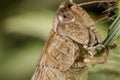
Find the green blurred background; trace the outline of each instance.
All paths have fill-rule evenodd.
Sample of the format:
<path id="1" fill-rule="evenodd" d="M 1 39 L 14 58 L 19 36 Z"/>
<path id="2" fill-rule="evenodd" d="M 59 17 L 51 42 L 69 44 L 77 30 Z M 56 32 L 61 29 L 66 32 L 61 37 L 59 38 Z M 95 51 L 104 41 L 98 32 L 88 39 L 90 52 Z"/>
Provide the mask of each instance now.
<path id="1" fill-rule="evenodd" d="M 40 54 L 45 42 L 46 41 L 51 28 L 52 28 L 53 19 L 55 15 L 57 9 L 59 5 L 62 0 L 0 0 L 0 80 L 30 80 L 34 72 L 37 61 L 39 58 Z M 120 80 L 120 57 L 119 52 L 120 54 L 120 49 L 119 42 L 120 44 L 120 39 L 119 39 L 115 41 L 118 45 L 118 47 L 112 51 L 112 53 L 108 63 L 94 66 L 95 67 L 88 67 L 89 71 L 89 80 Z M 95 25 L 97 25 L 99 29 L 103 39 L 104 39 L 107 33 L 108 28 L 110 24 L 107 22 L 101 22 L 97 24 Z M 95 16 L 95 14 L 91 12 L 88 12 L 92 15 L 90 16 Z M 79 2 L 82 0 L 75 0 Z"/>

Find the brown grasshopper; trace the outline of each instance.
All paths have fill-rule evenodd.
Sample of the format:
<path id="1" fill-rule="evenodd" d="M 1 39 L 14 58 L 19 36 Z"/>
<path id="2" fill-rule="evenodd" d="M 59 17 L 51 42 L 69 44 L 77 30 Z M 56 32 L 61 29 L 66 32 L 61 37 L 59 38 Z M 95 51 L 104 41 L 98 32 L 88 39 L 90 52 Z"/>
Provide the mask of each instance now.
<path id="1" fill-rule="evenodd" d="M 86 3 L 77 4 L 75 3 L 71 0 L 65 0 L 60 6 L 55 17 L 53 25 L 53 29 L 51 30 L 50 35 L 42 52 L 41 56 L 39 60 L 34 74 L 32 78 L 32 80 L 87 80 L 87 71 L 86 64 L 90 63 L 91 64 L 96 64 L 105 63 L 108 57 L 107 53 L 105 56 L 98 57 L 93 56 L 98 53 L 96 52 L 104 48 L 104 45 L 102 45 L 99 38 L 99 34 L 97 29 L 93 20 L 84 9 L 83 10 L 80 6 L 98 2 L 115 2 L 118 0 L 102 0 L 94 1 Z"/>

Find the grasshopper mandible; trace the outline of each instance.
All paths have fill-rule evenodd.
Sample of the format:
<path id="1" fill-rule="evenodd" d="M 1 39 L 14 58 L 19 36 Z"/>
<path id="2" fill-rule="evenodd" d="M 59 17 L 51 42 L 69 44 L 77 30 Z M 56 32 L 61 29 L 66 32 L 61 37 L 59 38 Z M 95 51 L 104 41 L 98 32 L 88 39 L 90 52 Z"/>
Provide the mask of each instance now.
<path id="1" fill-rule="evenodd" d="M 104 56 L 98 57 L 94 57 L 95 54 L 97 54 L 97 50 L 105 48 L 104 47 L 104 45 L 102 45 L 99 38 L 99 34 L 98 30 L 95 25 L 95 22 L 81 6 L 98 2 L 115 2 L 118 0 L 99 0 L 86 3 L 77 4 L 75 3 L 71 0 L 65 0 L 60 6 L 58 10 L 54 19 L 53 27 L 51 31 L 47 42 L 41 54 L 41 56 L 39 60 L 34 74 L 32 78 L 32 80 L 87 80 L 87 71 L 86 64 L 90 63 L 91 64 L 98 64 L 106 62 L 107 58 L 108 58 L 107 54 Z"/>

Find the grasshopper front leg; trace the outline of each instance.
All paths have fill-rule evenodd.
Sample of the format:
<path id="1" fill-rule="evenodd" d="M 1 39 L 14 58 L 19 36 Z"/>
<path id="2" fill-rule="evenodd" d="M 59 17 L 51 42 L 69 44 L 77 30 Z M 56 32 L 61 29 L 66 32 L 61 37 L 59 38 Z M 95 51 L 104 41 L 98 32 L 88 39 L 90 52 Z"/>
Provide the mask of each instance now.
<path id="1" fill-rule="evenodd" d="M 109 55 L 109 50 L 106 50 L 106 54 L 104 56 L 96 57 L 89 58 L 85 58 L 84 61 L 86 64 L 102 64 L 107 62 Z"/>
<path id="2" fill-rule="evenodd" d="M 109 57 L 109 50 L 112 49 L 116 48 L 117 47 L 116 44 L 113 44 L 106 47 L 106 48 L 102 46 L 99 46 L 95 48 L 100 51 L 100 50 L 104 49 L 105 51 L 105 55 L 98 57 L 85 58 L 83 61 L 88 64 L 101 64 L 106 63 Z M 95 55 L 94 52 L 93 55 Z"/>

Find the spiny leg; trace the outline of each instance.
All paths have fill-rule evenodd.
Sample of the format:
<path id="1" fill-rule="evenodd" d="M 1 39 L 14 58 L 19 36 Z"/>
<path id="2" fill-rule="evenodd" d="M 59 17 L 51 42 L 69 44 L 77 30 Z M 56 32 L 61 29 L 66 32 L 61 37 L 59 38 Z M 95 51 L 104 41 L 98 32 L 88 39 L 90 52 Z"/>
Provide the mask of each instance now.
<path id="1" fill-rule="evenodd" d="M 117 15 L 117 13 L 110 17 L 111 13 L 113 13 L 113 11 L 118 9 L 117 3 L 116 6 L 114 3 L 114 5 L 110 3 L 105 4 L 107 5 L 106 8 L 107 9 L 103 11 L 102 14 L 95 19 L 94 20 L 95 24 L 96 23 L 108 18 L 109 19 L 115 18 Z M 98 7 L 102 6 L 102 3 L 98 6 Z"/>
<path id="2" fill-rule="evenodd" d="M 94 19 L 93 19 L 95 23 L 99 22 L 105 19 L 107 19 L 110 13 L 108 12 L 102 14 L 101 15 Z"/>
<path id="3" fill-rule="evenodd" d="M 95 24 L 96 23 L 103 20 L 108 18 L 110 14 L 111 9 L 110 11 L 110 9 L 113 7 L 111 7 L 109 8 L 102 13 L 104 14 L 102 14 L 98 17 L 95 19 L 94 20 Z M 107 2 L 105 3 L 110 2 L 118 2 L 120 0 L 94 0 L 96 1 L 87 2 L 78 4 L 78 6 L 81 6 L 91 4 L 98 3 L 102 3 Z"/>
<path id="4" fill-rule="evenodd" d="M 83 3 L 78 4 L 78 6 L 81 6 L 91 4 L 97 3 L 110 2 L 116 2 L 120 0 L 94 0 L 96 1 L 92 1 Z"/>

